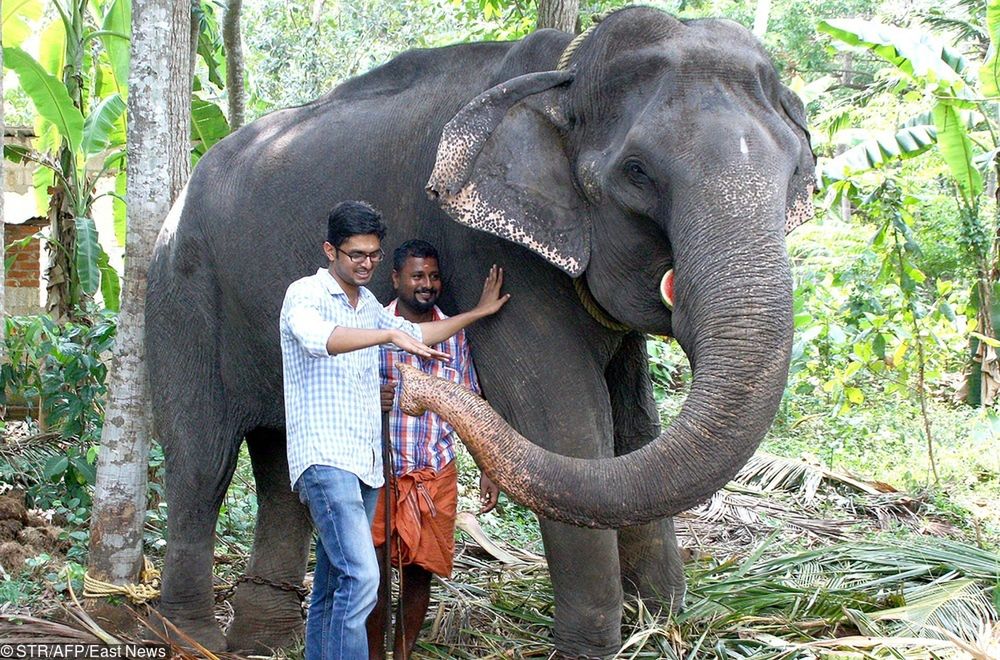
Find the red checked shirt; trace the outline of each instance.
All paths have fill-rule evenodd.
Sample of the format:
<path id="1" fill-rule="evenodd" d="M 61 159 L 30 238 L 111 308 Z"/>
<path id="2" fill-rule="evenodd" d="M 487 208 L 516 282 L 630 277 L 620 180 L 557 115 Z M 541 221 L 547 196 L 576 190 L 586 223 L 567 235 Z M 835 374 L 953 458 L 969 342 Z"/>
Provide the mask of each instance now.
<path id="1" fill-rule="evenodd" d="M 395 474 L 399 476 L 428 467 L 439 471 L 455 459 L 454 429 L 436 414 L 430 411 L 419 417 L 405 415 L 397 406 L 393 406 L 390 415 L 390 435 L 393 445 L 393 461 Z M 479 394 L 480 390 L 465 335 L 463 330 L 433 348 L 451 355 L 451 362 L 421 358 L 386 344 L 380 347 L 380 374 L 382 383 L 397 383 L 400 377 L 394 366 L 400 361 L 414 366 L 431 375 L 443 378 L 464 386 Z M 440 320 L 448 317 L 435 305 L 434 320 Z M 386 308 L 390 314 L 398 316 L 395 299 Z"/>

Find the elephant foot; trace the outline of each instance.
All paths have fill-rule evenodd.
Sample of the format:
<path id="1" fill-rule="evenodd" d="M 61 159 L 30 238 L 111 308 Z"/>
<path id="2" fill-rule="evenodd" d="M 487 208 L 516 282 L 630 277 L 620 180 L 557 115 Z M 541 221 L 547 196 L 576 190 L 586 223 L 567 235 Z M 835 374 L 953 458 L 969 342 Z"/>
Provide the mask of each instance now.
<path id="1" fill-rule="evenodd" d="M 181 647 L 188 647 L 192 646 L 173 628 L 179 629 L 186 636 L 209 651 L 223 651 L 228 650 L 226 640 L 214 618 L 202 618 L 194 619 L 175 613 L 169 613 L 160 611 L 150 617 L 149 624 L 153 629 L 144 636 L 151 641 L 160 641 L 164 638 Z M 164 624 L 161 618 L 168 620 L 170 625 Z"/>
<path id="2" fill-rule="evenodd" d="M 234 613 L 233 621 L 226 634 L 228 649 L 233 652 L 255 655 L 259 654 L 272 655 L 275 650 L 289 648 L 302 639 L 304 626 L 302 602 L 297 594 L 285 587 L 285 583 L 257 584 L 248 581 L 240 584 L 232 601 Z"/>
<path id="3" fill-rule="evenodd" d="M 615 657 L 621 647 L 620 628 L 601 628 L 595 625 L 588 629 L 569 629 L 564 623 L 560 623 L 557 616 L 556 626 L 553 632 L 554 651 L 551 657 L 556 658 L 574 660 L 603 660 Z"/>
<path id="4" fill-rule="evenodd" d="M 604 660 L 612 657 L 616 654 L 604 655 L 569 654 L 568 654 L 558 650 L 554 650 L 547 660 Z"/>
<path id="5" fill-rule="evenodd" d="M 293 618 L 276 619 L 272 618 L 251 620 L 248 616 L 235 619 L 226 634 L 226 642 L 230 652 L 246 655 L 260 655 L 273 656 L 277 650 L 292 648 L 304 638 L 304 622 L 299 614 Z"/>
<path id="6" fill-rule="evenodd" d="M 646 610 L 655 615 L 662 616 L 679 613 L 682 609 L 686 590 L 684 582 L 679 584 L 675 582 L 667 583 L 651 584 L 647 581 L 638 586 L 632 579 L 627 579 L 622 581 L 626 597 L 641 601 Z"/>

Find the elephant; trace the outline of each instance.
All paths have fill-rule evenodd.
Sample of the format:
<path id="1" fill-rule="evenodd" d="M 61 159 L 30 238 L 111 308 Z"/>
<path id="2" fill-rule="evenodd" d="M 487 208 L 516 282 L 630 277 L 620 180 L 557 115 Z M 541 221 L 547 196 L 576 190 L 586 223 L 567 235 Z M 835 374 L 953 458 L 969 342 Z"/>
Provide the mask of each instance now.
<path id="1" fill-rule="evenodd" d="M 159 611 L 207 648 L 258 649 L 285 646 L 301 629 L 300 601 L 288 587 L 303 581 L 311 535 L 309 516 L 288 484 L 278 318 L 286 285 L 326 264 L 321 247 L 328 210 L 344 199 L 364 199 L 380 209 L 390 230 L 382 246 L 388 252 L 408 238 L 421 237 L 438 247 L 446 280 L 441 305 L 449 313 L 473 307 L 490 264 L 503 265 L 510 301 L 500 313 L 467 329 L 484 396 L 507 424 L 546 451 L 524 453 L 499 440 L 477 448 L 477 459 L 510 492 L 540 513 L 540 526 L 554 594 L 553 644 L 558 655 L 605 658 L 620 648 L 623 598 L 636 594 L 655 607 L 678 609 L 684 599 L 684 577 L 671 516 L 706 499 L 736 473 L 756 448 L 773 420 L 786 382 L 793 330 L 790 268 L 784 243 L 787 230 L 809 218 L 814 161 L 803 105 L 784 85 L 759 42 L 737 23 L 713 19 L 682 21 L 654 8 L 630 7 L 610 14 L 582 37 L 545 29 L 514 42 L 465 44 L 404 52 L 376 69 L 347 81 L 314 102 L 268 114 L 220 141 L 202 158 L 160 231 L 148 272 L 145 337 L 156 435 L 164 449 L 169 526 Z M 213 619 L 212 572 L 215 524 L 244 439 L 251 459 L 259 506 L 252 556 L 233 599 L 234 620 L 224 636 Z M 682 412 L 662 433 L 648 370 L 645 336 L 673 336 L 690 359 L 694 379 Z M 390 292 L 388 272 L 370 287 L 384 303 Z M 660 288 L 672 289 L 671 307 L 661 300 Z"/>

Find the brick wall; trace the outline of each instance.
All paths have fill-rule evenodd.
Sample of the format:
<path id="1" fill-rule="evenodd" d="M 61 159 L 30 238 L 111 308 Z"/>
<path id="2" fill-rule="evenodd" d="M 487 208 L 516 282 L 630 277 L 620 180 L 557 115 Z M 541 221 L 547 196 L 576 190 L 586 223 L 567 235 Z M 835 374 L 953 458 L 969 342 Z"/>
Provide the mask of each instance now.
<path id="1" fill-rule="evenodd" d="M 30 288 L 38 290 L 40 282 L 40 242 L 36 238 L 24 246 L 9 252 L 5 249 L 15 242 L 38 232 L 39 227 L 34 225 L 15 225 L 7 224 L 4 228 L 5 255 L 14 254 L 13 262 L 6 272 L 5 285 L 10 288 Z"/>

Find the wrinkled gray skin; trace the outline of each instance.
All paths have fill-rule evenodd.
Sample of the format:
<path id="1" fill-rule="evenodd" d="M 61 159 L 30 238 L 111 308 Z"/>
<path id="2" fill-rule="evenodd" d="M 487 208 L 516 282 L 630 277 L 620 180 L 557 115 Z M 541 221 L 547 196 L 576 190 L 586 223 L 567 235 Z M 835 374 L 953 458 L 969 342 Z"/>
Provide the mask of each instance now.
<path id="1" fill-rule="evenodd" d="M 226 643 L 212 619 L 211 576 L 215 522 L 244 437 L 253 462 L 260 510 L 248 574 L 300 583 L 311 537 L 307 513 L 288 488 L 277 317 L 286 285 L 326 264 L 321 249 L 328 210 L 342 199 L 366 199 L 382 210 L 389 226 L 386 251 L 415 236 L 437 245 L 448 280 L 442 305 L 450 313 L 474 306 L 490 263 L 502 264 L 511 301 L 499 314 L 469 328 L 469 335 L 486 398 L 519 433 L 554 452 L 604 460 L 642 447 L 655 448 L 647 465 L 615 478 L 636 499 L 566 519 L 598 526 L 614 525 L 616 508 L 670 515 L 710 496 L 744 464 L 769 426 L 784 386 L 792 334 L 790 276 L 784 246 L 786 218 L 799 222 L 813 165 L 801 105 L 780 83 L 764 52 L 746 30 L 726 21 L 679 22 L 656 10 L 636 8 L 610 15 L 579 47 L 568 71 L 513 81 L 460 111 L 484 90 L 529 73 L 553 71 L 571 36 L 546 29 L 514 43 L 475 44 L 408 52 L 308 105 L 271 114 L 241 129 L 206 154 L 161 233 L 148 276 L 147 349 L 158 437 L 165 447 L 169 530 L 161 611 L 202 642 L 217 649 Z M 554 646 L 565 655 L 605 656 L 619 649 L 623 592 L 637 592 L 652 602 L 679 607 L 685 587 L 670 517 L 623 529 L 590 529 L 542 519 L 541 525 L 555 596 Z M 232 649 L 283 646 L 301 629 L 297 598 L 288 591 L 243 582 L 234 596 L 235 619 L 227 638 Z M 679 418 L 661 436 L 647 371 L 644 339 L 640 332 L 675 336 L 695 367 L 693 390 Z M 609 498 L 593 491 L 606 464 L 597 460 L 574 472 L 547 462 L 522 468 L 560 509 L 567 501 Z M 608 331 L 583 310 L 570 280 L 583 272 L 598 303 L 635 332 Z M 676 305 L 672 314 L 660 303 L 657 284 L 670 266 L 676 272 Z M 389 273 L 384 265 L 372 288 L 383 301 L 389 299 Z"/>

